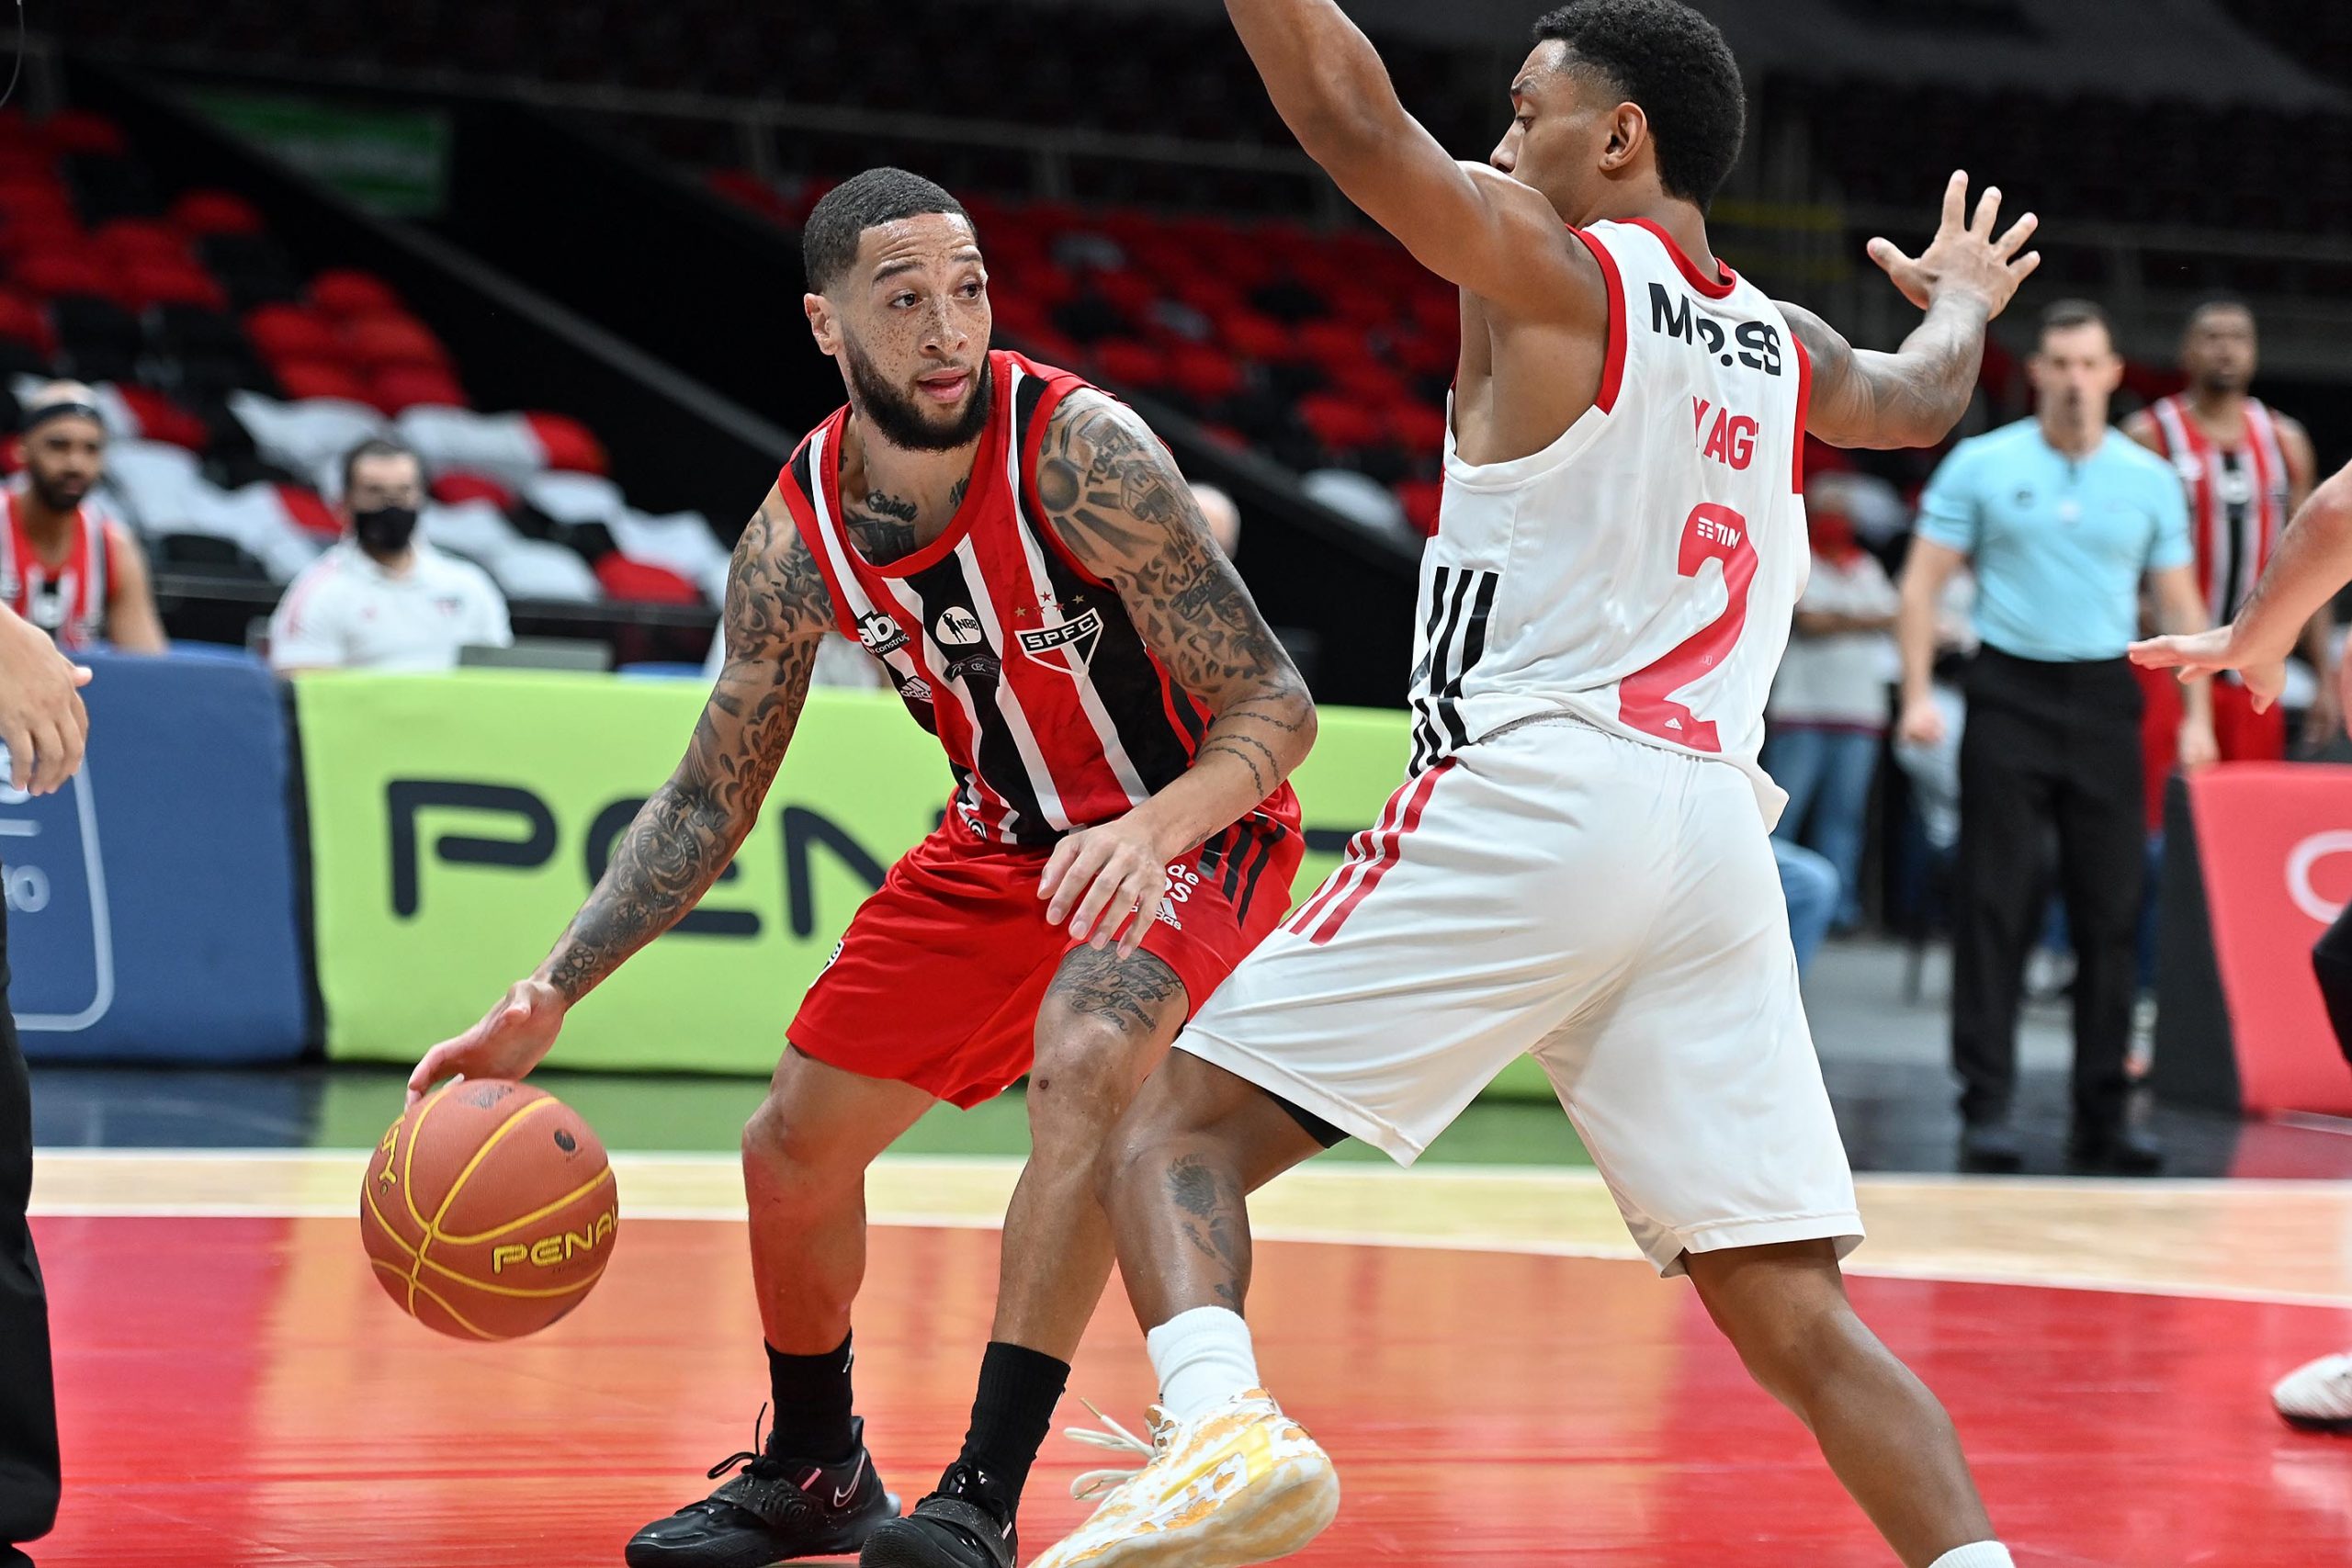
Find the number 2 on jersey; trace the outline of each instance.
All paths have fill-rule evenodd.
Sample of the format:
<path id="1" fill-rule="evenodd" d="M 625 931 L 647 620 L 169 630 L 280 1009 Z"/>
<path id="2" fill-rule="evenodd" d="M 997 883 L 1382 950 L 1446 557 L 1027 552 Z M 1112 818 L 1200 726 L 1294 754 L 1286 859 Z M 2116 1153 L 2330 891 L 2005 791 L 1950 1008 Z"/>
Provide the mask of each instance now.
<path id="1" fill-rule="evenodd" d="M 1708 560 L 1721 563 L 1728 603 L 1721 615 L 1645 669 L 1620 682 L 1620 720 L 1629 728 L 1702 751 L 1720 754 L 1722 748 L 1715 723 L 1699 718 L 1671 695 L 1713 671 L 1736 644 L 1746 621 L 1748 592 L 1759 564 L 1744 514 L 1722 504 L 1702 503 L 1685 519 L 1679 548 L 1678 572 L 1694 579 Z"/>

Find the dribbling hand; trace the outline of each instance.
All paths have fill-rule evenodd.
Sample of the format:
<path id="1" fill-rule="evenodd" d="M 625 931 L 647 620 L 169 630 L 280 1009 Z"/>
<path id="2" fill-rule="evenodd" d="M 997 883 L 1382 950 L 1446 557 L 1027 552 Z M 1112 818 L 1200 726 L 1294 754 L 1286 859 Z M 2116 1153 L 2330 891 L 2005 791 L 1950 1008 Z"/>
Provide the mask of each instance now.
<path id="1" fill-rule="evenodd" d="M 447 1077 L 521 1079 L 543 1059 L 557 1039 L 570 1005 L 552 984 L 534 978 L 517 982 L 481 1021 L 462 1034 L 435 1045 L 424 1056 L 408 1080 L 408 1103 L 413 1105 L 437 1083 Z"/>
<path id="2" fill-rule="evenodd" d="M 1913 259 L 1883 236 L 1868 242 L 1868 254 L 1914 305 L 1925 310 L 1939 297 L 1958 292 L 1983 301 L 1989 319 L 1999 315 L 2022 282 L 2041 265 L 2039 252 L 2019 253 L 2038 226 L 2037 215 L 2028 213 L 1996 239 L 1993 233 L 2002 197 L 1997 186 L 1984 190 L 1973 222 L 1967 216 L 1968 175 L 1955 171 L 1947 185 L 1939 230 L 1928 248 Z"/>

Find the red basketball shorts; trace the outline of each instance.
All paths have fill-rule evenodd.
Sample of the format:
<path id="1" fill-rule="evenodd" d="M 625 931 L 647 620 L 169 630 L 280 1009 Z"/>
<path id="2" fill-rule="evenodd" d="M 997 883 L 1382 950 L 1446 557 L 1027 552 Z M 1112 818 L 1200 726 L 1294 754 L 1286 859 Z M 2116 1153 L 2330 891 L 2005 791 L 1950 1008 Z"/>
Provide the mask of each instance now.
<path id="1" fill-rule="evenodd" d="M 1065 928 L 1049 925 L 1037 888 L 1050 852 L 981 840 L 952 818 L 900 860 L 860 909 L 787 1030 L 791 1045 L 816 1061 L 866 1077 L 902 1081 L 967 1109 L 1002 1092 L 1032 1066 L 1035 1017 L 1061 960 L 1075 945 Z M 1295 823 L 1255 813 L 1169 868 L 1169 887 L 1140 946 L 1170 965 L 1184 986 L 1188 1018 L 1286 912 L 1305 845 Z"/>

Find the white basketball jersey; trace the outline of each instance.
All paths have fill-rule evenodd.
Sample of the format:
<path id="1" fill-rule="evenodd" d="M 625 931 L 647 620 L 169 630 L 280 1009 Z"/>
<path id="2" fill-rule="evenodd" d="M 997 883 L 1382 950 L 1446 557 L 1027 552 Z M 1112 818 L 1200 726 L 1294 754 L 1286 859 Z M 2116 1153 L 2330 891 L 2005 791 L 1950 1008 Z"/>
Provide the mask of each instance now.
<path id="1" fill-rule="evenodd" d="M 1580 233 L 1608 282 L 1611 340 L 1595 404 L 1545 450 L 1508 462 L 1475 467 L 1457 456 L 1449 420 L 1440 525 L 1421 561 L 1413 697 L 1416 772 L 1508 723 L 1564 710 L 1628 739 L 1729 761 L 1749 774 L 1769 824 L 1787 798 L 1758 767 L 1765 704 L 1810 562 L 1800 467 L 1810 367 L 1780 310 L 1751 283 L 1706 279 L 1658 228 L 1641 222 L 1601 222 Z"/>

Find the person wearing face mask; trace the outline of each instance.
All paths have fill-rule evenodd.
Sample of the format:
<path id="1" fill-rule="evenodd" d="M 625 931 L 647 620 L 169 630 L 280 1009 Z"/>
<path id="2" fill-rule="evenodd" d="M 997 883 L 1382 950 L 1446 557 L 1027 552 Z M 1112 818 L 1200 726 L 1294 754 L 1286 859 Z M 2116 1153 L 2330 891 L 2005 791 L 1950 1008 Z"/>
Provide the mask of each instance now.
<path id="1" fill-rule="evenodd" d="M 2108 407 L 2123 372 L 2105 314 L 2088 302 L 2060 301 L 2044 312 L 2032 368 L 2037 415 L 1959 445 L 1930 480 L 1904 574 L 1898 626 L 1904 695 L 1899 738 L 1917 747 L 1939 743 L 1948 722 L 1932 692 L 1937 610 L 1945 584 L 1966 564 L 1979 582 L 1973 615 L 1983 644 L 1964 680 L 1968 716 L 1961 745 L 1961 824 L 1953 908 L 1952 1060 L 1962 1084 L 1962 1168 L 2014 1172 L 2023 1162 L 2011 1113 L 2023 965 L 2043 907 L 2045 842 L 2055 830 L 2061 882 L 2078 958 L 2070 1168 L 2138 1176 L 2161 1169 L 2161 1151 L 2126 1123 L 2126 1063 L 2136 988 L 2135 938 L 2145 855 L 2140 691 L 2123 654 L 2136 634 L 2143 579 L 2171 632 L 2199 632 L 2210 623 L 2195 571 L 2186 501 L 2173 468 L 2108 423 Z M 2184 769 L 2209 764 L 2216 753 L 2207 681 L 2187 687 L 2177 747 Z"/>
<path id="2" fill-rule="evenodd" d="M 353 447 L 344 459 L 342 511 L 349 534 L 296 578 L 271 619 L 270 661 L 280 673 L 324 668 L 417 671 L 451 669 L 465 646 L 509 646 L 513 639 L 503 596 L 481 569 L 433 548 L 415 536 L 425 482 L 417 454 L 392 440 L 368 439 Z"/>

